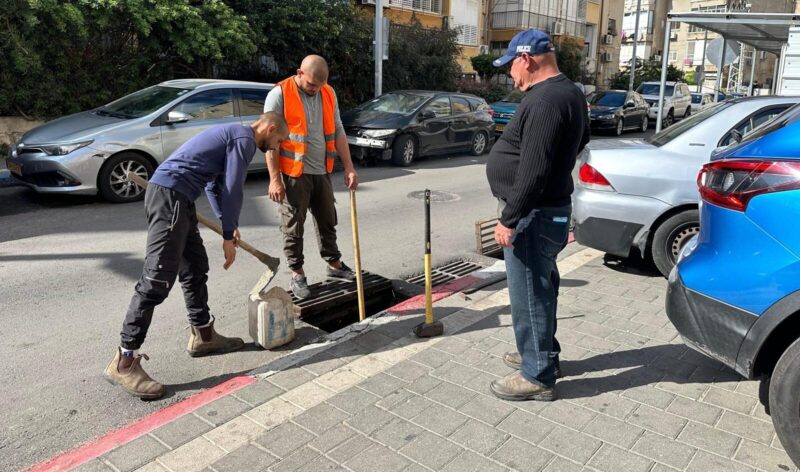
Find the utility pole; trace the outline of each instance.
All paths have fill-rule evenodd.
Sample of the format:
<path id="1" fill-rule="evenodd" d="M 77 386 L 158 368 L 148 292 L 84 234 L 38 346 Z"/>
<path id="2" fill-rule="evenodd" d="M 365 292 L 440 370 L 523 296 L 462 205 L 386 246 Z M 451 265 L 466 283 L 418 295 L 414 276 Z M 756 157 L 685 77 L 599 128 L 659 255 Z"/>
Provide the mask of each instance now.
<path id="1" fill-rule="evenodd" d="M 706 28 L 704 35 L 702 56 L 701 57 L 701 66 L 700 64 L 701 71 L 701 75 L 697 81 L 698 82 L 697 87 L 697 92 L 700 93 L 702 92 L 702 84 L 705 78 L 705 70 L 706 52 L 708 41 L 708 31 Z"/>
<path id="2" fill-rule="evenodd" d="M 641 0 L 637 0 L 635 24 L 634 39 L 632 55 L 632 60 L 630 74 L 629 86 L 628 90 L 633 92 L 634 86 L 634 82 L 636 65 L 637 61 L 637 46 L 639 35 L 640 14 L 641 4 Z"/>
<path id="3" fill-rule="evenodd" d="M 383 0 L 375 0 L 375 13 L 374 36 L 374 61 L 375 65 L 374 74 L 374 96 L 377 97 L 382 94 L 382 66 L 384 49 L 383 42 Z"/>

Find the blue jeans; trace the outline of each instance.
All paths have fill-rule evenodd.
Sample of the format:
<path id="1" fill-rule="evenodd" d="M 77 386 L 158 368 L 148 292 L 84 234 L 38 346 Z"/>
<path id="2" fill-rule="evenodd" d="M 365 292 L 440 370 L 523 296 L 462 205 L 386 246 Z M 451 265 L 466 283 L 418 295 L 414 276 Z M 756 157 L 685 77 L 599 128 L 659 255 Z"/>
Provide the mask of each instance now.
<path id="1" fill-rule="evenodd" d="M 557 300 L 560 278 L 555 259 L 568 242 L 571 206 L 558 208 L 543 208 L 535 209 L 518 223 L 513 238 L 513 247 L 504 249 L 505 260 L 512 315 L 512 321 L 518 351 L 522 357 L 521 373 L 528 381 L 547 387 L 555 386 L 556 379 L 555 370 L 559 360 L 560 346 L 555 337 L 557 322 L 556 316 Z"/>

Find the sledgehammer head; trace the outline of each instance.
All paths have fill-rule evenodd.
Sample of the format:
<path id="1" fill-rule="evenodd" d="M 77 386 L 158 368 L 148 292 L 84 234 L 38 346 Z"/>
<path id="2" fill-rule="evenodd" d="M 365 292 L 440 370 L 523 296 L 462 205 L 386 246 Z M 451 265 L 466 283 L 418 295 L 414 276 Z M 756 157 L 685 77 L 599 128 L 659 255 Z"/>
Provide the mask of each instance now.
<path id="1" fill-rule="evenodd" d="M 418 325 L 413 328 L 413 332 L 417 337 L 424 338 L 434 337 L 439 336 L 443 334 L 443 325 L 439 320 L 429 324 L 424 322 Z"/>

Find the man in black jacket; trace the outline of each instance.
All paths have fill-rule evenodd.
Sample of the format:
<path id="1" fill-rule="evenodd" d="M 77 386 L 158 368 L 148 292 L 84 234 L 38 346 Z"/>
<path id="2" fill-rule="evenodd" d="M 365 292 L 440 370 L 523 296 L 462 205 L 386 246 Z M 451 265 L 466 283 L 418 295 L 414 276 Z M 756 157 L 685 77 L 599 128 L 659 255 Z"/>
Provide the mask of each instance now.
<path id="1" fill-rule="evenodd" d="M 555 399 L 555 383 L 559 373 L 559 344 L 555 338 L 557 297 L 560 278 L 555 258 L 568 242 L 573 184 L 571 174 L 578 154 L 590 140 L 585 98 L 573 82 L 559 72 L 552 42 L 546 33 L 538 30 L 528 30 L 519 33 L 513 38 L 505 55 L 494 62 L 497 67 L 510 63 L 510 73 L 516 87 L 524 92 L 520 105 L 492 150 L 487 166 L 487 175 L 492 192 L 499 202 L 499 222 L 496 227 L 495 238 L 504 249 L 513 325 L 518 352 L 506 353 L 504 363 L 518 370 L 504 378 L 493 382 L 490 387 L 493 393 L 501 399 L 551 401 Z"/>

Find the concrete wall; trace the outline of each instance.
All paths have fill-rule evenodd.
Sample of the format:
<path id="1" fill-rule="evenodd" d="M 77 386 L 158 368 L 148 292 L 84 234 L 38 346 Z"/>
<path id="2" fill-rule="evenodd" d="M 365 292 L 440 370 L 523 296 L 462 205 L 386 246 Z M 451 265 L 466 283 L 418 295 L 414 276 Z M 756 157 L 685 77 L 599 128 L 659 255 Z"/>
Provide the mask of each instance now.
<path id="1" fill-rule="evenodd" d="M 18 117 L 0 117 L 0 143 L 9 144 L 9 145 L 17 141 L 27 131 L 43 123 L 40 121 L 31 121 Z"/>

